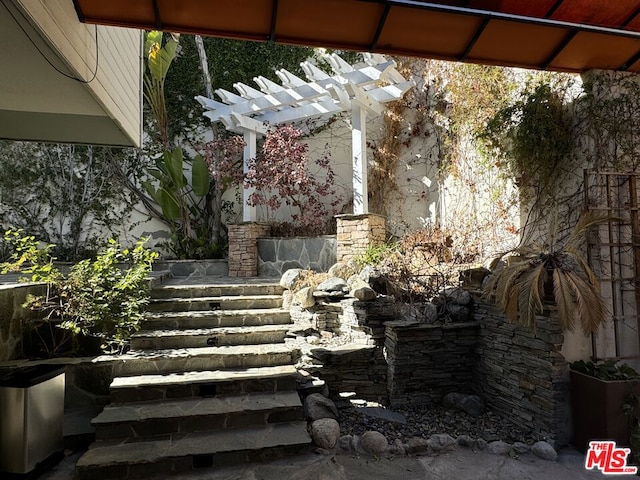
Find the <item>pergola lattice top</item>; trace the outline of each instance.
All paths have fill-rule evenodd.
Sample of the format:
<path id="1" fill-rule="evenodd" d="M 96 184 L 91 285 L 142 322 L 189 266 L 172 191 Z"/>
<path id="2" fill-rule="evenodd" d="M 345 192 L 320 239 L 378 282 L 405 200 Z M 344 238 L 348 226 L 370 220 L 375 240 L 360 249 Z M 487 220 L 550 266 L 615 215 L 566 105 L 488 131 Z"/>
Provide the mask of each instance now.
<path id="1" fill-rule="evenodd" d="M 220 121 L 229 130 L 244 135 L 247 146 L 244 153 L 245 169 L 249 159 L 255 157 L 257 135 L 266 133 L 268 126 L 296 122 L 317 117 L 329 116 L 350 111 L 352 118 L 353 181 L 354 187 L 354 214 L 367 213 L 366 115 L 376 116 L 382 113 L 385 103 L 401 99 L 414 83 L 405 79 L 396 69 L 396 63 L 376 54 L 363 54 L 364 64 L 359 66 L 350 65 L 336 54 L 326 56 L 334 74 L 329 75 L 308 61 L 301 64 L 308 81 L 301 78 L 284 69 L 276 72 L 281 84 L 276 83 L 264 77 L 253 78 L 260 90 L 242 83 L 233 84 L 238 94 L 219 88 L 215 92 L 222 102 L 200 96 L 195 98 L 206 110 L 204 115 L 214 122 Z M 244 221 L 256 221 L 255 209 L 247 208 L 246 201 L 252 192 L 245 190 Z"/>

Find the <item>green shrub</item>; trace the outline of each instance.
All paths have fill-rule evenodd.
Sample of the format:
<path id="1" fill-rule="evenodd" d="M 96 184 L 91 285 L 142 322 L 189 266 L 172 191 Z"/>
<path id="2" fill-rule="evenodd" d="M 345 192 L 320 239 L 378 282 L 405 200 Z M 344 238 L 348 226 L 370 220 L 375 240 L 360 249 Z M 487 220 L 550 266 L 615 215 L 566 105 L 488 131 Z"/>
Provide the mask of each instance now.
<path id="1" fill-rule="evenodd" d="M 56 335 L 55 331 L 61 329 L 71 335 L 73 345 L 77 349 L 77 337 L 96 336 L 101 339 L 101 348 L 108 352 L 121 352 L 126 348 L 131 333 L 138 330 L 149 301 L 148 285 L 146 279 L 158 254 L 144 247 L 145 239 L 140 239 L 132 249 L 124 249 L 114 240 L 110 240 L 105 248 L 92 260 L 84 260 L 72 266 L 69 274 L 65 277 L 53 264 L 54 259 L 51 255 L 52 245 L 41 246 L 32 236 L 24 236 L 21 231 L 7 231 L 4 240 L 12 244 L 14 252 L 10 260 L 1 265 L 3 273 L 16 272 L 31 274 L 26 280 L 45 283 L 47 287 L 45 295 L 29 296 L 23 307 L 40 313 L 39 320 L 30 325 L 34 330 L 45 325 L 52 334 L 45 338 L 38 334 L 42 342 L 51 344 L 42 346 L 41 351 L 50 356 L 60 353 L 61 346 L 55 343 L 68 343 L 68 337 Z"/>

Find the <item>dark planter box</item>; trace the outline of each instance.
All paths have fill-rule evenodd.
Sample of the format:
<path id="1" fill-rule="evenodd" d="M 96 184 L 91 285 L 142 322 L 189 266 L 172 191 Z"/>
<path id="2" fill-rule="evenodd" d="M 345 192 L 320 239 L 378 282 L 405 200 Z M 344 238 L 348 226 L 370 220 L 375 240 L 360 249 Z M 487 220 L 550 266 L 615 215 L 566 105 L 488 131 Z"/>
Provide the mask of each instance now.
<path id="1" fill-rule="evenodd" d="M 588 448 L 589 441 L 600 440 L 614 440 L 618 445 L 629 446 L 629 425 L 628 418 L 624 415 L 622 406 L 627 400 L 630 394 L 640 395 L 640 380 L 605 381 L 576 371 L 571 371 L 571 397 L 573 416 L 574 438 L 574 445 L 580 451 L 585 452 Z"/>

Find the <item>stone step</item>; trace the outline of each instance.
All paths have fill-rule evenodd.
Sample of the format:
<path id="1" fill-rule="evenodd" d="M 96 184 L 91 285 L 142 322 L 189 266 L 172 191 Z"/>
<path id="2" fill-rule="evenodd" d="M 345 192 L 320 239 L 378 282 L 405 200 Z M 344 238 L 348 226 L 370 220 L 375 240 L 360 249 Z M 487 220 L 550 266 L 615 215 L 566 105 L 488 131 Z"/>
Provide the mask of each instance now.
<path id="1" fill-rule="evenodd" d="M 144 402 L 122 405 L 108 406 L 91 422 L 96 430 L 96 440 L 127 439 L 140 439 L 150 437 L 202 431 L 221 430 L 261 425 L 266 426 L 271 423 L 300 421 L 304 420 L 301 401 L 296 391 L 288 392 L 256 393 L 237 395 L 166 400 L 155 402 Z"/>
<path id="2" fill-rule="evenodd" d="M 173 435 L 154 441 L 123 442 L 116 444 L 98 442 L 81 457 L 76 465 L 75 480 L 94 480 L 148 478 L 154 475 L 159 475 L 165 478 L 173 473 L 188 471 L 201 468 L 214 467 L 265 460 L 308 451 L 311 446 L 311 440 L 306 429 L 306 422 L 271 423 L 267 426 Z"/>
<path id="3" fill-rule="evenodd" d="M 266 308 L 268 309 L 238 310 L 223 310 L 188 312 L 169 312 L 147 313 L 145 321 L 141 327 L 146 330 L 163 329 L 217 328 L 222 327 L 228 327 L 291 324 L 290 314 L 287 310 L 276 308 Z"/>
<path id="4" fill-rule="evenodd" d="M 112 403 L 121 403 L 204 396 L 221 395 L 234 395 L 258 392 L 271 392 L 295 390 L 297 386 L 297 369 L 292 365 L 251 368 L 237 370 L 222 370 L 173 373 L 161 375 L 145 375 L 114 378 L 110 386 Z"/>
<path id="5" fill-rule="evenodd" d="M 263 326 L 207 328 L 179 330 L 162 330 L 140 331 L 131 336 L 131 349 L 138 350 L 185 348 L 189 348 L 213 346 L 243 345 L 277 343 L 282 343 L 291 325 L 265 325 Z"/>
<path id="6" fill-rule="evenodd" d="M 253 295 L 251 296 L 218 296 L 193 298 L 180 298 L 152 299 L 148 307 L 148 311 L 155 312 L 165 312 L 227 310 L 259 309 L 278 308 L 282 307 L 282 295 Z"/>
<path id="7" fill-rule="evenodd" d="M 195 285 L 162 285 L 151 290 L 151 296 L 155 299 L 186 298 L 209 297 L 232 296 L 278 295 L 282 295 L 285 289 L 277 284 L 263 283 L 265 284 L 219 284 L 213 285 L 209 284 Z"/>
<path id="8" fill-rule="evenodd" d="M 222 369 L 234 369 L 295 364 L 299 356 L 299 351 L 282 344 L 265 344 L 261 345 L 247 345 L 195 348 L 172 349 L 149 351 L 131 351 L 123 355 L 97 357 L 94 362 L 106 361 L 112 364 L 113 377 L 151 374 L 176 373 L 190 371 L 202 371 Z"/>

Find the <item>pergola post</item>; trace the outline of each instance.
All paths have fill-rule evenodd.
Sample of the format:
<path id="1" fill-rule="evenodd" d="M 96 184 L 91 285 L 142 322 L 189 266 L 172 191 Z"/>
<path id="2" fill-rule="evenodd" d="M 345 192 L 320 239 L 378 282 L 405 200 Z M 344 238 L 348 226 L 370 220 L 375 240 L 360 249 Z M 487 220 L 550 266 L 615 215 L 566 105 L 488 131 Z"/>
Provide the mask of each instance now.
<path id="1" fill-rule="evenodd" d="M 367 166 L 366 149 L 366 122 L 367 112 L 356 102 L 352 102 L 352 165 L 353 187 L 353 214 L 359 215 L 368 213 Z"/>
<path id="2" fill-rule="evenodd" d="M 248 172 L 249 166 L 249 161 L 257 156 L 257 134 L 254 130 L 243 129 L 243 133 L 245 144 L 243 155 L 243 172 L 246 176 Z M 251 187 L 243 186 L 243 222 L 257 222 L 257 208 L 248 204 L 250 196 L 255 192 L 255 188 Z"/>

